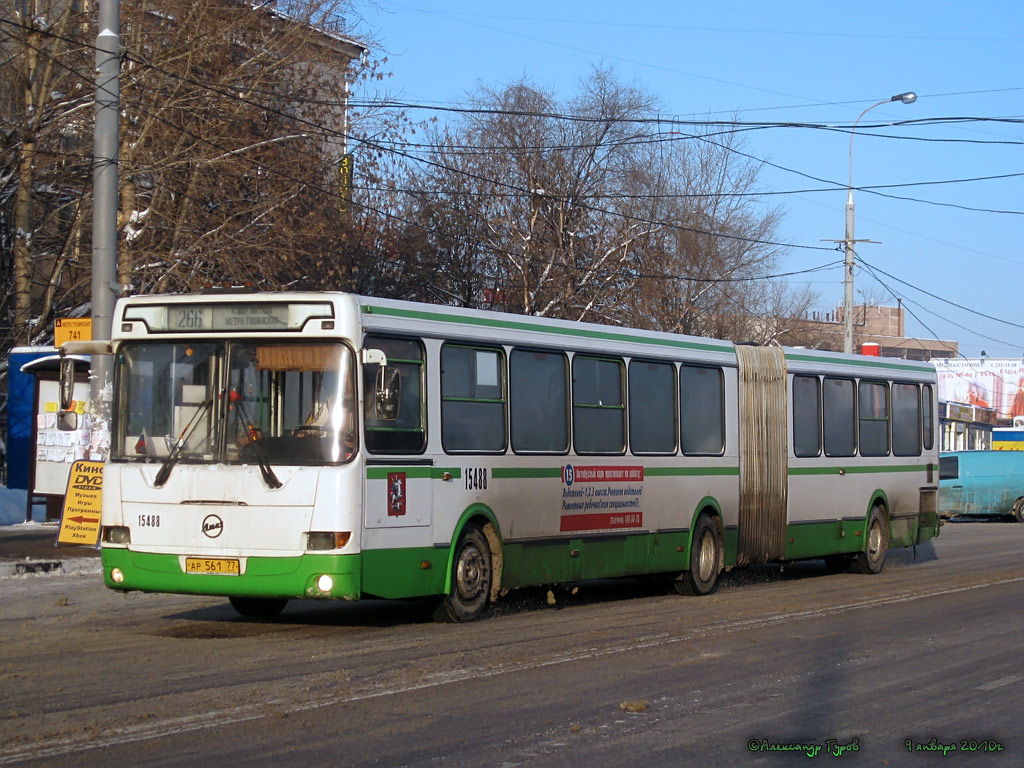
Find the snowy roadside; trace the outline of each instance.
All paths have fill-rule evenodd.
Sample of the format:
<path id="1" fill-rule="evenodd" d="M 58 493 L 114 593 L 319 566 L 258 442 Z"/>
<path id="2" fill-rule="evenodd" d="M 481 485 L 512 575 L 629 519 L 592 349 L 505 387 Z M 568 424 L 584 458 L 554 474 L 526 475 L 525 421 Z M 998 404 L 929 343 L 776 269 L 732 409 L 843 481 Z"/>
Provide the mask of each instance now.
<path id="1" fill-rule="evenodd" d="M 36 579 L 48 579 L 58 577 L 98 576 L 103 572 L 100 558 L 63 558 L 56 554 L 53 559 L 28 558 L 20 559 L 0 559 L 0 582 L 12 580 L 30 581 Z"/>
<path id="2" fill-rule="evenodd" d="M 98 551 L 85 548 L 70 553 L 67 547 L 58 548 L 56 544 L 57 528 L 53 523 L 43 523 L 45 512 L 42 507 L 33 510 L 33 521 L 25 522 L 25 515 L 27 496 L 24 490 L 0 487 L 0 583 L 15 580 L 27 582 L 38 579 L 51 579 L 56 577 L 97 576 L 102 572 Z"/>

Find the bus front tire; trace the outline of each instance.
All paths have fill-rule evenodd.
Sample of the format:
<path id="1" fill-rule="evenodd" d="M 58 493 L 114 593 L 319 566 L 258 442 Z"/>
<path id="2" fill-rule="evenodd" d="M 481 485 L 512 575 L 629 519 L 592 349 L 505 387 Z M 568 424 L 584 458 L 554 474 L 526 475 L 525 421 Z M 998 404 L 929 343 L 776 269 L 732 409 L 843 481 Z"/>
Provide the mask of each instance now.
<path id="1" fill-rule="evenodd" d="M 241 615 L 248 618 L 268 619 L 277 616 L 286 606 L 288 599 L 284 598 L 264 598 L 231 596 L 229 600 L 232 607 Z"/>
<path id="2" fill-rule="evenodd" d="M 722 547 L 717 524 L 707 515 L 701 515 L 698 519 L 693 533 L 690 551 L 690 569 L 679 576 L 673 584 L 679 594 L 694 596 L 706 595 L 713 591 L 716 585 L 722 559 Z"/>
<path id="3" fill-rule="evenodd" d="M 854 573 L 867 574 L 877 574 L 883 569 L 888 543 L 888 532 L 884 517 L 879 507 L 875 506 L 870 513 L 867 524 L 864 550 L 856 555 L 850 565 L 850 571 Z"/>
<path id="4" fill-rule="evenodd" d="M 458 542 L 452 568 L 450 593 L 443 598 L 434 616 L 438 621 L 457 622 L 473 621 L 484 615 L 488 607 L 493 576 L 491 551 L 487 538 L 479 526 L 472 524 L 465 528 Z"/>

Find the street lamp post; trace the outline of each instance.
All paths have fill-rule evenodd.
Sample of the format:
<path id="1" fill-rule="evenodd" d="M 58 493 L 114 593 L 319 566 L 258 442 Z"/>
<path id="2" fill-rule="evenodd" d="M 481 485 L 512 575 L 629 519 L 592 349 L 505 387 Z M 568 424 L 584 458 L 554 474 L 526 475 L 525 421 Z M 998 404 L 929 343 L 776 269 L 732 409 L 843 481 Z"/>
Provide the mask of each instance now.
<path id="1" fill-rule="evenodd" d="M 849 159 L 849 175 L 848 194 L 846 206 L 845 249 L 844 310 L 844 327 L 843 350 L 847 354 L 853 352 L 853 282 L 854 260 L 854 202 L 852 177 L 853 159 L 853 139 L 856 128 L 863 116 L 873 108 L 895 101 L 910 104 L 917 100 L 915 92 L 905 92 L 875 103 L 862 111 L 855 122 L 850 134 Z"/>

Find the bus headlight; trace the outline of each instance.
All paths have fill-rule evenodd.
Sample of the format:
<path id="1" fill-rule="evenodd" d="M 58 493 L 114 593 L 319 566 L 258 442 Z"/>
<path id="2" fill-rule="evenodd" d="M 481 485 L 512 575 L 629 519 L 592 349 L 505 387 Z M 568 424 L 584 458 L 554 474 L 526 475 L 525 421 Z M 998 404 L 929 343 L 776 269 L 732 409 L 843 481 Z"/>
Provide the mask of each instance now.
<path id="1" fill-rule="evenodd" d="M 342 532 L 311 532 L 307 534 L 307 550 L 325 550 L 340 549 L 345 547 L 351 538 L 351 532 L 344 531 Z"/>
<path id="2" fill-rule="evenodd" d="M 107 526 L 103 528 L 103 543 L 123 545 L 131 544 L 130 533 L 130 529 L 125 526 Z"/>
<path id="3" fill-rule="evenodd" d="M 333 589 L 334 583 L 333 579 L 330 575 L 324 574 L 317 578 L 317 587 L 320 592 L 324 593 L 328 593 Z"/>
<path id="4" fill-rule="evenodd" d="M 123 583 L 124 579 L 124 575 L 121 569 L 115 567 L 111 571 L 110 575 L 111 581 L 117 584 Z"/>

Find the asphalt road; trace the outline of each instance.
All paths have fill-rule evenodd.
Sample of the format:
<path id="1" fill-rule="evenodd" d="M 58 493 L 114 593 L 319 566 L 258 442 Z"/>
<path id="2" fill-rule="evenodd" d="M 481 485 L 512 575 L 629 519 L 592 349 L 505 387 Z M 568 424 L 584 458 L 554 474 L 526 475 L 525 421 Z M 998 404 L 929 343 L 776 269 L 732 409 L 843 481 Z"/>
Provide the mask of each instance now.
<path id="1" fill-rule="evenodd" d="M 807 764 L 1016 766 L 1024 763 L 1018 715 L 1024 691 L 1024 525 L 1005 523 L 946 524 L 939 539 L 912 552 L 891 551 L 882 575 L 829 575 L 821 562 L 753 568 L 726 574 L 717 593 L 704 598 L 679 598 L 651 579 L 584 583 L 575 595 L 559 591 L 550 607 L 543 589 L 511 593 L 491 618 L 468 626 L 430 623 L 430 606 L 418 602 L 292 603 L 277 622 L 240 620 L 224 600 L 162 595 L 119 595 L 104 589 L 94 572 L 0 577 L 0 764 L 101 766 L 262 765 L 506 766 L 737 765 Z"/>

